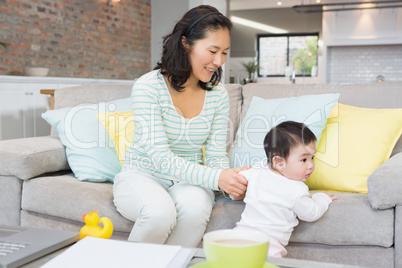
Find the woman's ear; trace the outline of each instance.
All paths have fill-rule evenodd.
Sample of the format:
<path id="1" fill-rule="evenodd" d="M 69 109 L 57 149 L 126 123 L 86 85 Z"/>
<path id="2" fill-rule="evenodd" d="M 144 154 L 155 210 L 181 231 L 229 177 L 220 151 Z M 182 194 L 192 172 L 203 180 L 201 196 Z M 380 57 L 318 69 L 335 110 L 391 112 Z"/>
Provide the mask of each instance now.
<path id="1" fill-rule="evenodd" d="M 181 39 L 182 44 L 186 51 L 188 52 L 190 48 L 190 46 L 187 41 L 185 36 L 182 36 Z"/>
<path id="2" fill-rule="evenodd" d="M 285 169 L 286 165 L 286 163 L 285 159 L 279 156 L 274 156 L 272 160 L 272 164 L 274 168 L 275 169 L 280 171 L 284 169 Z"/>

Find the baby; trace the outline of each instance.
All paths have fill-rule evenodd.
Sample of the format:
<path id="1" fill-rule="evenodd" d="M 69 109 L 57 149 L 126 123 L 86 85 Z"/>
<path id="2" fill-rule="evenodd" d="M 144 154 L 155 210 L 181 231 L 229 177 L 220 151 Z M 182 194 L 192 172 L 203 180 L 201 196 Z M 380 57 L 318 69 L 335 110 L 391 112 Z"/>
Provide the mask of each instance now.
<path id="1" fill-rule="evenodd" d="M 282 257 L 287 254 L 285 247 L 288 243 L 294 227 L 298 225 L 298 219 L 310 222 L 318 220 L 327 210 L 332 201 L 339 198 L 331 193 L 317 193 L 310 197 L 309 190 L 305 182 L 314 170 L 314 157 L 316 150 L 316 137 L 307 126 L 301 123 L 290 121 L 286 121 L 271 129 L 264 139 L 264 147 L 267 158 L 251 168 L 240 173 L 249 181 L 244 201 L 246 205 L 236 228 L 248 228 L 257 229 L 269 235 L 270 241 L 268 256 Z"/>

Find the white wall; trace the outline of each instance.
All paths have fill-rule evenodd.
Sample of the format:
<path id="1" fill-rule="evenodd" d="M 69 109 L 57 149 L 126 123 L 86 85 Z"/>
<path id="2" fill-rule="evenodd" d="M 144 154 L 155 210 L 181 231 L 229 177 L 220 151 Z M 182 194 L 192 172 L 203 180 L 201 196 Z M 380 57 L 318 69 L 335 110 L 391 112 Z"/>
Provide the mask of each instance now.
<path id="1" fill-rule="evenodd" d="M 367 46 L 333 46 L 328 48 L 327 81 L 329 83 L 357 83 L 376 82 L 378 76 L 384 77 L 384 81 L 402 81 L 402 45 L 371 45 Z"/>
<path id="2" fill-rule="evenodd" d="M 323 12 L 323 39 L 323 66 L 327 69 L 324 73 L 323 81 L 329 83 L 335 83 L 339 82 L 348 83 L 365 82 L 374 81 L 377 75 L 385 75 L 385 81 L 402 81 L 402 76 L 399 70 L 402 70 L 401 50 L 402 46 L 402 8 L 394 9 L 377 9 L 353 11 Z"/>
<path id="3" fill-rule="evenodd" d="M 228 10 L 228 4 L 226 0 L 188 0 L 189 2 L 189 7 L 190 9 L 197 6 L 202 5 L 209 5 L 213 6 L 219 10 L 222 14 L 227 15 Z"/>
<path id="4" fill-rule="evenodd" d="M 396 44 L 402 44 L 402 8 L 396 8 L 392 9 L 374 9 L 347 11 L 331 12 L 323 12 L 323 41 L 326 46 L 362 45 Z"/>
<path id="5" fill-rule="evenodd" d="M 163 37 L 171 32 L 174 26 L 182 17 L 189 9 L 189 0 L 151 0 L 151 70 L 155 67 L 161 56 L 162 50 Z"/>

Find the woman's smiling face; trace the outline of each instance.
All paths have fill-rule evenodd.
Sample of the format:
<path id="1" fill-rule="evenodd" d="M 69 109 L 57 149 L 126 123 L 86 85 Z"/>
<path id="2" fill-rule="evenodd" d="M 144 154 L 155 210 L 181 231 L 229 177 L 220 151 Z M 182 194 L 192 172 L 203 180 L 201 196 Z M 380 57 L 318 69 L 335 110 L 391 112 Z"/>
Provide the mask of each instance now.
<path id="1" fill-rule="evenodd" d="M 203 39 L 197 40 L 191 48 L 186 44 L 184 39 L 184 45 L 189 53 L 189 57 L 192 69 L 191 76 L 190 74 L 189 80 L 195 80 L 198 82 L 199 80 L 205 83 L 210 81 L 214 73 L 219 67 L 223 65 L 226 60 L 227 56 L 230 46 L 230 34 L 228 29 L 224 28 L 220 28 L 219 30 L 213 31 L 207 30 L 207 36 Z"/>

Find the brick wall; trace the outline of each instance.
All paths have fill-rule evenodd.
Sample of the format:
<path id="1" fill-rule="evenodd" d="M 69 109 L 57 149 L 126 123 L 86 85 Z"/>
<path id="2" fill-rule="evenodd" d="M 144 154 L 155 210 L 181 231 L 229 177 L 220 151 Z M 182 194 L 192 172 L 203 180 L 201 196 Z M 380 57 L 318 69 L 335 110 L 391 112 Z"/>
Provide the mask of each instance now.
<path id="1" fill-rule="evenodd" d="M 50 67 L 49 76 L 62 77 L 75 77 L 117 79 L 133 79 L 151 70 L 151 49 L 150 45 L 151 37 L 151 0 L 122 0 L 118 2 L 114 2 L 113 7 L 106 5 L 107 0 L 0 0 L 0 41 L 8 44 L 7 50 L 0 47 L 0 75 L 21 74 L 25 66 Z"/>
<path id="2" fill-rule="evenodd" d="M 356 83 L 375 82 L 379 75 L 383 76 L 385 81 L 402 81 L 402 45 L 369 45 L 367 46 L 348 46 L 330 47 L 328 48 L 327 81 L 329 83 Z"/>

